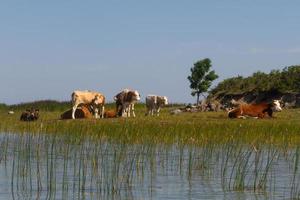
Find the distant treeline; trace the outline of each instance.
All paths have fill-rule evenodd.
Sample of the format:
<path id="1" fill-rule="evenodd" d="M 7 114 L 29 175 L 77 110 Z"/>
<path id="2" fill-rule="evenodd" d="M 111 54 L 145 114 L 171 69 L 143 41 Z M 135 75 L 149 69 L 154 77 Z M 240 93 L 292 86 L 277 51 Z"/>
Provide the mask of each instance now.
<path id="1" fill-rule="evenodd" d="M 62 111 L 70 108 L 71 106 L 71 102 L 69 101 L 64 101 L 46 100 L 42 100 L 40 101 L 28 102 L 24 103 L 9 105 L 4 104 L 0 104 L 0 110 L 24 110 L 32 108 L 37 108 L 46 111 L 58 111 L 56 110 Z"/>
<path id="2" fill-rule="evenodd" d="M 1 103 L 0 104 L 0 110 L 7 110 L 5 111 L 11 110 L 18 111 L 23 111 L 27 109 L 34 108 L 36 109 L 37 108 L 43 111 L 64 111 L 72 108 L 72 104 L 70 101 L 66 101 L 46 100 L 41 100 L 39 101 L 29 102 L 17 104 L 9 105 Z M 115 109 L 115 102 L 108 102 L 105 106 L 106 109 Z M 171 104 L 170 104 L 166 107 L 179 107 L 185 105 L 181 103 L 173 103 Z M 140 103 L 136 105 L 136 108 L 143 108 L 146 106 L 142 103 Z"/>
<path id="3" fill-rule="evenodd" d="M 247 77 L 238 76 L 236 77 L 226 79 L 221 82 L 213 89 L 209 93 L 209 98 L 221 98 L 222 96 L 235 95 L 245 94 L 249 93 L 258 94 L 263 92 L 282 93 L 280 94 L 289 93 L 300 93 L 300 65 L 295 65 L 297 66 L 292 66 L 286 67 L 282 70 L 272 70 L 270 73 L 266 73 L 258 71 L 251 76 Z"/>

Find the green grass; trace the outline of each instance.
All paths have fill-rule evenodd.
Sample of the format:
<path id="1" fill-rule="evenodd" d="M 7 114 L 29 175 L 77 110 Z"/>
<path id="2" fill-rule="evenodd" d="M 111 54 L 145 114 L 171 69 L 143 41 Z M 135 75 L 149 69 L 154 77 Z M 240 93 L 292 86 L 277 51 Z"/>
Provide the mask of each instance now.
<path id="1" fill-rule="evenodd" d="M 163 109 L 159 117 L 144 116 L 145 110 L 144 105 L 140 104 L 136 106 L 137 118 L 130 118 L 70 120 L 58 120 L 62 111 L 49 111 L 41 110 L 40 119 L 35 122 L 23 122 L 18 120 L 22 110 L 17 110 L 14 115 L 8 115 L 6 109 L 0 112 L 0 132 L 31 133 L 68 134 L 77 140 L 88 135 L 96 139 L 111 140 L 135 144 L 142 143 L 192 145 L 200 146 L 208 144 L 213 144 L 217 145 L 235 141 L 251 145 L 255 147 L 264 144 L 268 144 L 277 145 L 285 147 L 295 146 L 300 144 L 300 109 L 285 110 L 280 113 L 275 113 L 276 119 L 264 119 L 260 120 L 254 119 L 228 119 L 226 112 L 211 112 L 185 113 L 178 115 L 169 115 L 170 108 Z M 113 104 L 107 106 L 107 109 L 113 109 Z"/>

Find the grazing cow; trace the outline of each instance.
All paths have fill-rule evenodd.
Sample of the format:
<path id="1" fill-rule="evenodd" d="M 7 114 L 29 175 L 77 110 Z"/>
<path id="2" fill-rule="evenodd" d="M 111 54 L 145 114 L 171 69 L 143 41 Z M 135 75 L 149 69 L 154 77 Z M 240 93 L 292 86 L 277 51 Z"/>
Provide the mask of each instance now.
<path id="1" fill-rule="evenodd" d="M 117 94 L 114 98 L 114 99 L 116 102 L 116 110 L 117 116 L 126 117 L 130 117 L 130 113 L 132 112 L 132 116 L 135 117 L 134 106 L 135 103 L 140 100 L 140 95 L 138 91 L 137 90 L 133 90 L 125 89 L 124 90 Z"/>
<path id="2" fill-rule="evenodd" d="M 10 115 L 13 115 L 14 113 L 14 111 L 10 111 L 12 110 L 8 111 L 9 116 Z"/>
<path id="3" fill-rule="evenodd" d="M 91 107 L 88 105 L 81 105 L 79 108 L 78 106 L 75 112 L 75 118 L 77 119 L 88 118 L 92 118 L 93 116 L 92 112 L 93 112 Z M 61 115 L 61 119 L 72 119 L 72 109 L 68 110 Z"/>
<path id="4" fill-rule="evenodd" d="M 168 100 L 166 96 L 149 95 L 146 98 L 146 104 L 147 110 L 146 115 L 152 115 L 152 117 L 155 113 L 158 117 L 161 107 L 168 104 Z"/>
<path id="5" fill-rule="evenodd" d="M 273 117 L 272 115 L 274 111 L 281 111 L 282 109 L 278 100 L 273 100 L 272 103 L 268 103 L 250 104 L 240 104 L 237 108 L 233 109 L 228 112 L 228 117 L 231 118 L 241 118 L 245 119 L 246 117 L 263 118 L 265 117 L 266 113 L 271 117 Z"/>
<path id="6" fill-rule="evenodd" d="M 23 121 L 34 121 L 38 119 L 39 117 L 39 109 L 35 109 L 31 108 L 32 109 L 27 109 L 26 111 L 22 112 L 21 117 L 20 115 L 20 120 Z"/>
<path id="7" fill-rule="evenodd" d="M 105 99 L 104 95 L 98 92 L 88 91 L 74 91 L 72 94 L 72 106 L 73 104 L 72 111 L 72 119 L 75 119 L 75 112 L 79 104 L 89 104 L 92 106 L 95 117 L 96 118 L 98 118 L 98 113 L 99 115 L 100 113 L 102 119 L 104 116 L 104 109 Z"/>

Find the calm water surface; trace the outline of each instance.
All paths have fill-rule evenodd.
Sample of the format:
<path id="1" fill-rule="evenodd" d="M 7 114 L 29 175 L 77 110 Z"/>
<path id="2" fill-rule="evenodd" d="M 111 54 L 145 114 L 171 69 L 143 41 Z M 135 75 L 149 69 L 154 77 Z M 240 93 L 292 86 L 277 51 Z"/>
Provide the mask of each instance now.
<path id="1" fill-rule="evenodd" d="M 209 144 L 202 147 L 171 145 L 145 144 L 127 144 L 105 141 L 101 141 L 92 138 L 78 139 L 66 136 L 21 134 L 11 134 L 1 133 L 0 138 L 0 199 L 244 199 L 292 199 L 299 198 L 300 178 L 299 167 L 299 149 L 282 150 L 271 146 L 260 149 L 256 147 L 237 144 L 228 144 L 220 146 Z"/>

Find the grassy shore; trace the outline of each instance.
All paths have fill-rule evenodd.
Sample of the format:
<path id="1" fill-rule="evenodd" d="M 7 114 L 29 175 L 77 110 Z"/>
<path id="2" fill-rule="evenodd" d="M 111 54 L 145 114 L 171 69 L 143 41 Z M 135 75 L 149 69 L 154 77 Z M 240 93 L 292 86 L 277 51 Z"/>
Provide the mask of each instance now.
<path id="1" fill-rule="evenodd" d="M 88 136 L 97 139 L 138 144 L 139 143 L 144 143 L 189 145 L 193 144 L 199 146 L 210 144 L 219 145 L 231 142 L 241 142 L 250 145 L 256 146 L 268 144 L 286 147 L 296 146 L 300 144 L 300 109 L 285 110 L 280 113 L 275 113 L 275 119 L 264 119 L 260 120 L 254 119 L 228 119 L 226 112 L 211 112 L 185 113 L 178 115 L 169 115 L 170 108 L 163 109 L 159 117 L 144 116 L 145 110 L 144 105 L 140 104 L 136 106 L 137 118 L 131 118 L 100 119 L 70 120 L 58 120 L 62 111 L 41 111 L 39 120 L 35 122 L 25 122 L 19 121 L 21 110 L 17 111 L 14 115 L 8 115 L 6 109 L 0 112 L 0 132 L 27 133 L 68 134 L 75 140 L 79 141 L 84 137 Z M 109 105 L 107 109 L 112 109 L 114 105 Z"/>

